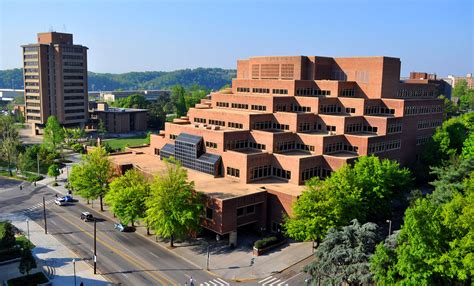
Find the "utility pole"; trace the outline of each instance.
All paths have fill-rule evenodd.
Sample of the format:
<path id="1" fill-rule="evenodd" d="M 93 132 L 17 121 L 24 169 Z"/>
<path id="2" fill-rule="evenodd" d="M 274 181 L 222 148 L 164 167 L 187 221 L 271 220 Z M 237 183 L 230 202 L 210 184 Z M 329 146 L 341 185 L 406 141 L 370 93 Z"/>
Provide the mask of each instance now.
<path id="1" fill-rule="evenodd" d="M 39 153 L 37 153 L 37 175 L 39 176 L 40 175 L 39 160 Z"/>
<path id="2" fill-rule="evenodd" d="M 391 231 L 392 221 L 387 219 L 386 222 L 389 223 L 389 228 L 388 235 L 390 236 L 391 235 Z"/>
<path id="3" fill-rule="evenodd" d="M 96 252 L 96 220 L 94 217 L 94 274 L 96 274 L 97 259 Z"/>
<path id="4" fill-rule="evenodd" d="M 76 269 L 75 264 L 75 260 L 74 258 L 72 262 L 73 262 L 74 279 L 74 286 L 76 286 Z"/>
<path id="5" fill-rule="evenodd" d="M 47 226 L 46 213 L 45 202 L 45 198 L 43 195 L 43 210 L 44 222 L 45 230 L 45 234 L 47 234 Z"/>
<path id="6" fill-rule="evenodd" d="M 30 236 L 29 225 L 29 219 L 26 219 L 27 227 L 28 240 L 30 240 Z"/>

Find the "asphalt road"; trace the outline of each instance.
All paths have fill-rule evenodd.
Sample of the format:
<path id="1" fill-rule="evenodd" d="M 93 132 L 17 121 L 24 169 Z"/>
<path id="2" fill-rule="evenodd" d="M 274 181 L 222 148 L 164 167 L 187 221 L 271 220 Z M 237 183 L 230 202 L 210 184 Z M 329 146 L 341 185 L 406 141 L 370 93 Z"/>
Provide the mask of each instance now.
<path id="1" fill-rule="evenodd" d="M 220 284 L 216 284 L 216 277 L 191 264 L 167 250 L 136 233 L 121 233 L 114 229 L 113 223 L 97 213 L 93 213 L 97 218 L 97 271 L 114 283 L 125 285 L 184 285 L 192 275 L 196 285 L 221 285 L 234 284 L 221 280 Z M 41 225 L 44 225 L 43 221 L 42 200 L 44 196 L 46 200 L 47 225 L 48 233 L 56 237 L 69 248 L 84 259 L 88 259 L 92 264 L 93 250 L 93 222 L 85 222 L 80 219 L 80 212 L 91 211 L 81 204 L 75 203 L 65 206 L 58 206 L 53 203 L 56 193 L 47 187 L 41 186 L 35 187 L 29 184 L 11 180 L 0 177 L 0 214 L 12 214 L 23 213 Z M 19 183 L 23 184 L 23 191 L 19 189 Z"/>

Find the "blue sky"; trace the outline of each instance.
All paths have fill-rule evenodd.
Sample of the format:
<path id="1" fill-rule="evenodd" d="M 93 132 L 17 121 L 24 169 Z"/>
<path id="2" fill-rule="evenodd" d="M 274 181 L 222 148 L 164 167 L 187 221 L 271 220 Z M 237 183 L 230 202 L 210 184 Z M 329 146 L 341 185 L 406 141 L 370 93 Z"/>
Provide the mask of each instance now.
<path id="1" fill-rule="evenodd" d="M 272 55 L 366 56 L 379 55 L 398 57 L 402 59 L 402 76 L 413 70 L 435 72 L 442 76 L 449 74 L 463 75 L 474 70 L 474 5 L 472 0 L 420 0 L 416 1 L 376 0 L 266 1 L 232 1 L 226 0 L 216 1 L 139 1 L 84 0 L 44 1 L 0 0 L 0 69 L 21 67 L 21 44 L 34 42 L 36 33 L 51 30 L 73 33 L 75 42 L 89 47 L 89 70 L 97 72 L 119 72 L 160 70 L 167 71 L 185 68 L 210 67 L 235 68 L 237 59 L 253 56 Z"/>

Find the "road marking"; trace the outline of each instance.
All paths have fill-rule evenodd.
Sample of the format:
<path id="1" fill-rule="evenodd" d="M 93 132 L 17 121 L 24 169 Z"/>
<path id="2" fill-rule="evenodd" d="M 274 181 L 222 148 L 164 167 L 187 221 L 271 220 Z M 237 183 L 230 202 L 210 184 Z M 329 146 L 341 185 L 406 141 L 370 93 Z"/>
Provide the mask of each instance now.
<path id="1" fill-rule="evenodd" d="M 230 284 L 222 279 L 218 278 L 215 279 L 223 283 L 222 285 L 230 285 Z"/>
<path id="2" fill-rule="evenodd" d="M 212 284 L 210 285 L 215 285 L 213 286 L 219 285 L 215 283 L 211 280 L 211 281 L 208 282 Z"/>
<path id="3" fill-rule="evenodd" d="M 269 279 L 273 277 L 274 276 L 270 276 L 260 281 L 258 281 L 259 284 L 264 282 Z"/>
<path id="4" fill-rule="evenodd" d="M 299 273 L 291 277 L 279 284 L 277 285 L 280 286 L 281 286 L 285 283 L 302 274 L 303 274 L 303 272 L 299 272 Z"/>
<path id="5" fill-rule="evenodd" d="M 110 250 L 114 251 L 115 253 L 137 267 L 146 269 L 147 267 L 137 260 L 124 253 L 106 242 L 99 238 L 97 238 L 97 241 Z M 172 281 L 158 273 L 149 272 L 145 272 L 156 281 L 157 281 L 163 285 L 168 285 L 162 281 L 160 278 L 164 279 L 172 285 L 176 285 L 176 284 L 172 282 Z M 85 234 L 92 238 L 93 238 L 93 235 L 86 230 L 75 223 L 68 219 L 63 216 L 64 217 L 60 217 L 71 224 L 75 226 Z M 156 274 L 159 277 L 155 277 Z"/>
<path id="6" fill-rule="evenodd" d="M 267 284 L 270 285 L 270 283 L 276 281 L 274 280 L 280 281 L 280 280 L 274 277 L 269 280 L 263 283 L 262 286 L 267 285 Z"/>

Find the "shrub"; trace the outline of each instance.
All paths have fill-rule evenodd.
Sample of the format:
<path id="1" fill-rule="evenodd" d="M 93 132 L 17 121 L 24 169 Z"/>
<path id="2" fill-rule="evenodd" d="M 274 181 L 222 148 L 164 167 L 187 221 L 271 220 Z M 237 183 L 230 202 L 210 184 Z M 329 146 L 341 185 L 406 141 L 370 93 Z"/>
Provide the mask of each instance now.
<path id="1" fill-rule="evenodd" d="M 254 243 L 254 247 L 258 249 L 261 249 L 276 243 L 280 240 L 277 237 L 273 236 L 270 237 L 267 237 L 260 240 L 258 240 Z"/>
<path id="2" fill-rule="evenodd" d="M 74 152 L 84 154 L 84 150 L 85 151 L 83 146 L 79 143 L 74 143 L 76 144 L 72 144 L 71 147 Z"/>

